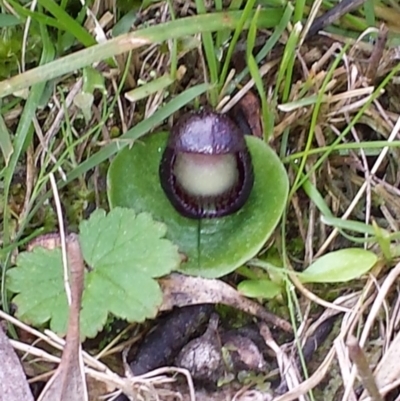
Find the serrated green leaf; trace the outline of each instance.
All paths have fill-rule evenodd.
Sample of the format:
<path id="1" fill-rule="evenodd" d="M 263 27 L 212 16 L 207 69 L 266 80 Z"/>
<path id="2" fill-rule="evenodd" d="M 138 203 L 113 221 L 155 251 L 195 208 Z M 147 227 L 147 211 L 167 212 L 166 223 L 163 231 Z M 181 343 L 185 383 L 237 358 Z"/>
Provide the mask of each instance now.
<path id="1" fill-rule="evenodd" d="M 319 258 L 305 270 L 299 274 L 299 279 L 304 283 L 323 283 L 344 282 L 352 280 L 361 276 L 369 271 L 374 266 L 377 261 L 377 257 L 373 252 L 358 248 L 348 248 L 329 253 Z"/>
<path id="2" fill-rule="evenodd" d="M 48 250 L 41 248 L 36 248 L 31 252 L 24 252 L 19 255 L 17 259 L 17 268 L 9 269 L 7 273 L 7 288 L 11 291 L 19 294 L 14 297 L 13 301 L 17 306 L 17 311 L 16 315 L 23 321 L 34 326 L 40 326 L 50 320 L 51 322 L 50 328 L 60 334 L 65 334 L 68 309 L 67 298 L 64 290 L 61 253 L 60 249 Z"/>
<path id="3" fill-rule="evenodd" d="M 80 241 L 84 260 L 93 270 L 87 276 L 86 284 L 82 302 L 83 306 L 81 320 L 82 330 L 91 338 L 104 325 L 109 311 L 118 317 L 134 322 L 139 322 L 156 315 L 158 306 L 162 303 L 162 293 L 157 283 L 153 278 L 163 276 L 178 268 L 180 260 L 177 248 L 169 241 L 162 238 L 166 233 L 166 225 L 154 221 L 148 213 L 135 214 L 132 209 L 116 208 L 107 215 L 103 210 L 96 210 L 87 221 L 83 221 L 80 225 Z"/>
<path id="4" fill-rule="evenodd" d="M 81 320 L 81 337 L 93 337 L 103 328 L 109 313 L 132 322 L 139 322 L 155 316 L 162 301 L 162 293 L 155 278 L 169 273 L 179 267 L 180 259 L 177 247 L 163 237 L 167 231 L 164 224 L 153 221 L 149 214 L 143 213 L 136 215 L 133 210 L 116 208 L 107 215 L 103 210 L 94 211 L 89 220 L 81 222 L 79 239 L 84 259 L 89 268 L 85 275 L 85 283 L 82 301 Z M 18 308 L 17 316 L 22 320 L 34 325 L 41 325 L 49 321 L 51 329 L 59 334 L 66 334 L 68 307 L 64 287 L 61 253 L 59 249 L 50 251 L 37 247 L 33 252 L 21 253 L 17 260 L 17 267 L 9 270 L 7 274 L 8 288 L 17 295 L 12 299 Z"/>
<path id="5" fill-rule="evenodd" d="M 104 210 L 98 210 L 93 213 L 89 220 L 83 221 L 80 225 L 80 239 L 83 255 L 86 262 L 95 270 L 100 269 L 104 271 L 112 268 L 115 273 L 120 272 L 126 275 L 132 269 L 143 273 L 151 277 L 159 277 L 167 274 L 179 266 L 180 259 L 176 246 L 172 245 L 170 241 L 162 238 L 167 233 L 165 224 L 154 221 L 149 213 L 136 214 L 132 209 L 122 208 L 116 208 L 106 216 Z"/>
<path id="6" fill-rule="evenodd" d="M 97 274 L 88 274 L 87 286 L 83 295 L 82 305 L 81 320 L 82 330 L 84 330 L 88 337 L 93 337 L 105 324 L 108 312 L 112 313 L 116 316 L 127 320 L 131 322 L 141 322 L 147 318 L 154 318 L 162 301 L 162 293 L 157 282 L 149 276 L 139 272 L 135 272 L 133 279 L 129 277 L 129 271 L 125 272 L 114 272 L 114 269 L 96 269 Z"/>

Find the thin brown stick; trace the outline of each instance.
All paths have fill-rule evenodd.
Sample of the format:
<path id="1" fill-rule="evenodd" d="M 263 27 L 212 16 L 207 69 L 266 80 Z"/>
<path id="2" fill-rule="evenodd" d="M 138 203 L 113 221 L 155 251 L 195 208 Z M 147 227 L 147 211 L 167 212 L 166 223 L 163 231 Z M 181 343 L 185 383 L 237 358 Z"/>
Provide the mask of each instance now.
<path id="1" fill-rule="evenodd" d="M 366 78 L 371 81 L 375 80 L 379 66 L 381 61 L 388 37 L 389 30 L 383 23 L 379 29 L 378 36 L 373 48 L 368 64 L 366 72 Z"/>
<path id="2" fill-rule="evenodd" d="M 352 335 L 350 335 L 347 341 L 347 345 L 349 353 L 350 358 L 355 365 L 356 365 L 359 377 L 365 388 L 371 397 L 375 401 L 384 401 L 380 393 L 366 357 L 365 354 L 359 344 L 357 338 Z"/>
<path id="3" fill-rule="evenodd" d="M 367 0 L 343 0 L 334 7 L 322 15 L 320 17 L 316 18 L 309 31 L 307 37 L 313 36 L 321 30 L 328 26 L 339 19 L 344 15 L 354 10 L 363 4 Z"/>

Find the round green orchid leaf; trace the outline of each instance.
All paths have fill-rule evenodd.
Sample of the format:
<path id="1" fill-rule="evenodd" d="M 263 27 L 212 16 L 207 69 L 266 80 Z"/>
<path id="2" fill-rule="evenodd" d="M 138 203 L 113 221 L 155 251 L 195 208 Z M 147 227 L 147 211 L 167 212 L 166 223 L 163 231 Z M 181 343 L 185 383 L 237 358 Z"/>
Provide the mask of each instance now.
<path id="1" fill-rule="evenodd" d="M 221 218 L 194 220 L 181 216 L 173 207 L 162 190 L 159 179 L 159 165 L 169 134 L 165 132 L 151 135 L 135 143 L 132 148 L 124 148 L 112 162 L 108 174 L 108 196 L 111 208 L 119 206 L 131 208 L 138 212 L 150 212 L 154 219 L 164 222 L 168 227 L 167 238 L 174 242 L 186 257 L 186 261 L 182 263 L 180 269 L 183 273 L 211 278 L 219 277 L 228 274 L 257 254 L 277 226 L 285 207 L 288 194 L 288 179 L 284 167 L 273 150 L 259 138 L 248 136 L 246 140 L 252 159 L 255 179 L 251 194 L 245 205 L 237 213 Z"/>

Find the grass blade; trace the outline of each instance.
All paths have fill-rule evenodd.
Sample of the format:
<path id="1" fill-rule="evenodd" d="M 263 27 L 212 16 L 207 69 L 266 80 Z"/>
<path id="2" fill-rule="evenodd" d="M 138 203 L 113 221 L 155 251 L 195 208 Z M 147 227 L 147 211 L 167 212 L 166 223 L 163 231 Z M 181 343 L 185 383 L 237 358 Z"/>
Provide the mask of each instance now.
<path id="1" fill-rule="evenodd" d="M 13 147 L 10 135 L 4 120 L 0 114 L 0 149 L 3 155 L 5 161 L 6 167 L 8 163 L 13 152 Z"/>
<path id="2" fill-rule="evenodd" d="M 165 32 L 168 32 L 168 39 L 173 39 L 205 32 L 211 32 L 223 29 L 235 29 L 241 17 L 241 12 L 236 11 L 216 14 L 208 14 L 192 17 L 185 18 L 146 28 L 117 37 L 108 41 L 74 53 L 47 64 L 43 66 L 32 69 L 24 73 L 0 82 L 0 97 L 4 97 L 18 91 L 37 83 L 50 80 L 84 67 L 92 64 L 146 45 L 154 43 L 162 43 L 165 39 Z M 274 26 L 275 22 L 282 16 L 282 9 L 276 9 L 266 12 L 261 12 L 257 22 L 264 28 Z M 249 23 L 244 25 L 244 29 L 248 29 Z"/>

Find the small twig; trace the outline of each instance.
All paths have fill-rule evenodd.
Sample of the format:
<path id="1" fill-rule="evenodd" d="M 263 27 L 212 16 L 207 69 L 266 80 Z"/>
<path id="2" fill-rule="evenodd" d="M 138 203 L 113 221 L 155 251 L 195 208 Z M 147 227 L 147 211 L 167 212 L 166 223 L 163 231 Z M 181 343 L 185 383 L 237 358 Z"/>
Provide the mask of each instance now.
<path id="1" fill-rule="evenodd" d="M 364 352 L 360 346 L 356 337 L 350 335 L 347 341 L 347 345 L 349 353 L 350 358 L 355 365 L 356 365 L 359 377 L 362 383 L 369 394 L 374 401 L 384 401 L 380 393 L 375 380 L 367 359 Z"/>
<path id="2" fill-rule="evenodd" d="M 354 10 L 363 4 L 367 0 L 342 0 L 338 4 L 321 16 L 315 19 L 314 23 L 313 23 L 308 32 L 307 38 L 314 35 L 346 14 Z"/>
<path id="3" fill-rule="evenodd" d="M 284 385 L 289 391 L 297 389 L 301 383 L 299 371 L 298 370 L 295 361 L 284 352 L 274 339 L 271 333 L 267 324 L 262 321 L 259 325 L 260 333 L 264 340 L 266 344 L 275 354 L 281 375 L 284 381 Z M 297 398 L 301 401 L 305 400 L 304 394 L 298 394 Z"/>
<path id="4" fill-rule="evenodd" d="M 49 176 L 52 188 L 55 205 L 58 219 L 60 236 L 61 240 L 62 259 L 64 270 L 64 279 L 65 289 L 69 306 L 71 303 L 71 291 L 69 281 L 68 266 L 67 253 L 65 232 L 61 204 L 56 182 L 53 173 L 50 173 Z"/>
<path id="5" fill-rule="evenodd" d="M 362 332 L 359 341 L 362 347 L 366 343 L 367 339 L 372 327 L 386 297 L 391 287 L 396 280 L 400 274 L 400 263 L 398 263 L 390 272 L 385 279 L 379 290 L 379 291 L 374 301 L 369 313 Z M 345 390 L 343 400 L 347 400 L 352 387 L 355 377 L 355 369 L 353 368 L 348 382 L 348 386 Z"/>
<path id="6" fill-rule="evenodd" d="M 372 51 L 371 55 L 369 59 L 367 69 L 365 74 L 367 79 L 371 81 L 375 80 L 377 73 L 383 54 L 386 44 L 388 37 L 388 28 L 382 23 L 379 30 L 377 39 Z"/>

